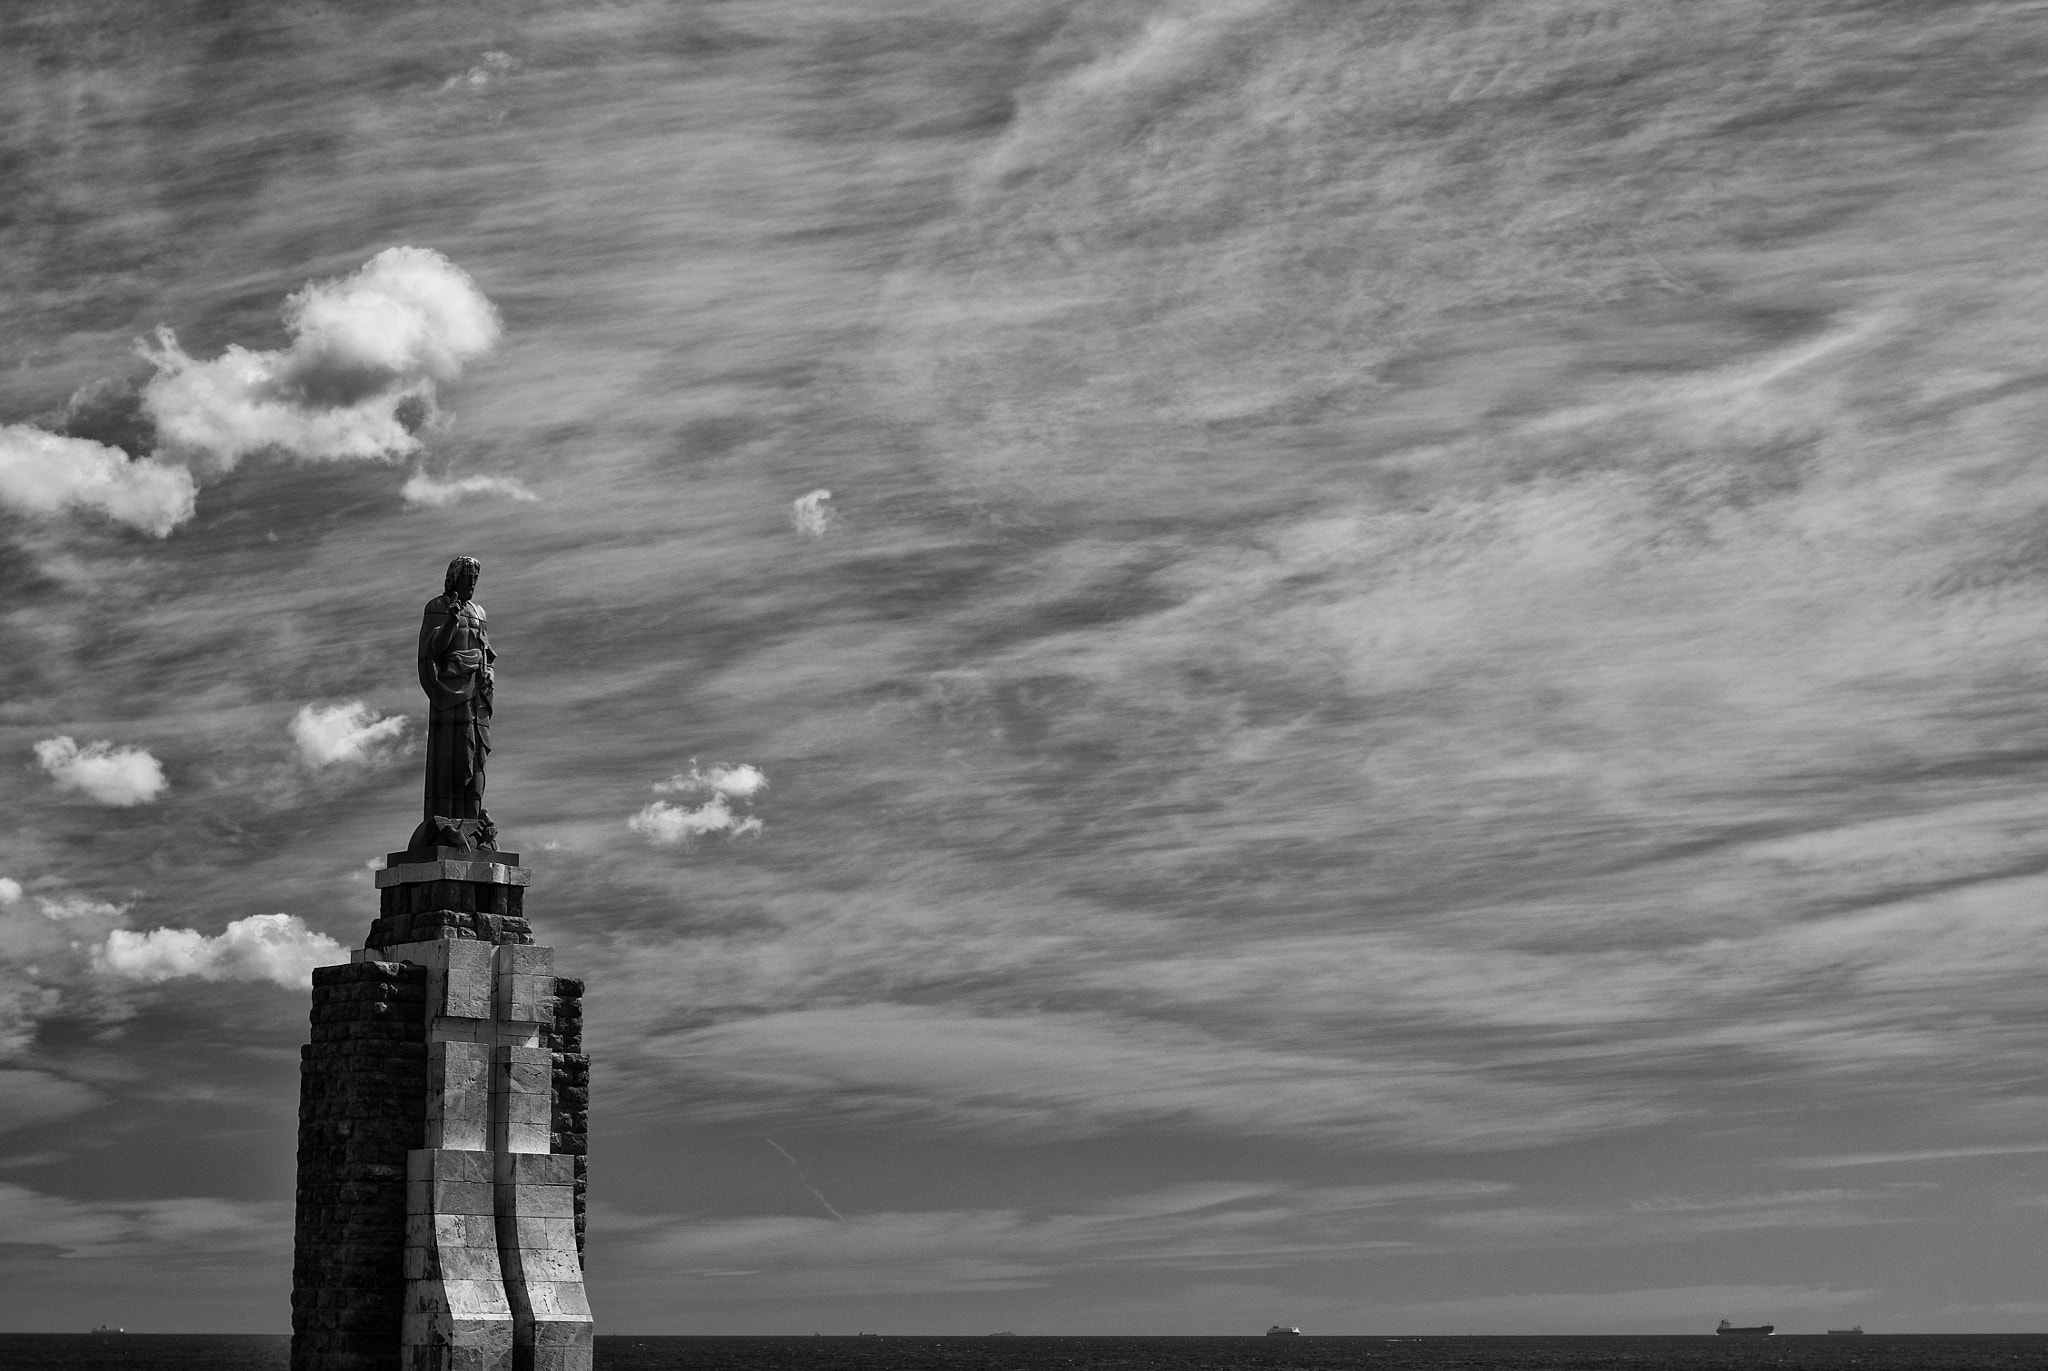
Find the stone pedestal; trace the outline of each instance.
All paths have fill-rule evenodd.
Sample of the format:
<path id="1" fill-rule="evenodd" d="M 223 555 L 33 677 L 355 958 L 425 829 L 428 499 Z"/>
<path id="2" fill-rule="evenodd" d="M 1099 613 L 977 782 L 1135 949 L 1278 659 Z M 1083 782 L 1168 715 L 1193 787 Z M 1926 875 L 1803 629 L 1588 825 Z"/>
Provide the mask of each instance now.
<path id="1" fill-rule="evenodd" d="M 522 908 L 529 875 L 515 854 L 431 849 L 391 854 L 377 877 L 381 913 L 351 963 L 315 971 L 311 1042 L 303 1052 L 291 1367 L 300 1371 L 590 1371 L 593 1327 L 582 1280 L 589 1059 L 581 1053 L 581 982 L 554 975 L 553 949 L 534 945 Z"/>

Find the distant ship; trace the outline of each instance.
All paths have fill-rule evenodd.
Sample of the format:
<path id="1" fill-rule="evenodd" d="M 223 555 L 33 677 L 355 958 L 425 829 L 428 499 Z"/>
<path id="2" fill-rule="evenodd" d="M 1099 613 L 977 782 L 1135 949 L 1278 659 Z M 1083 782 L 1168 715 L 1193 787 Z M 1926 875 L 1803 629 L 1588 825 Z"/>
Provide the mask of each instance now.
<path id="1" fill-rule="evenodd" d="M 1859 1325 L 1844 1329 L 1826 1329 L 1827 1336 L 1863 1336 L 1865 1331 Z"/>
<path id="2" fill-rule="evenodd" d="M 1297 1327 L 1273 1325 L 1266 1330 L 1265 1337 L 1296 1337 L 1301 1336 L 1301 1330 Z"/>
<path id="3" fill-rule="evenodd" d="M 124 1328 L 104 1324 L 96 1327 L 92 1330 L 92 1334 L 98 1336 L 117 1335 L 126 1333 Z"/>
<path id="4" fill-rule="evenodd" d="M 1717 1334 L 1727 1336 L 1768 1336 L 1774 1333 L 1774 1325 L 1739 1327 L 1732 1325 L 1728 1320 L 1722 1319 L 1716 1330 Z"/>

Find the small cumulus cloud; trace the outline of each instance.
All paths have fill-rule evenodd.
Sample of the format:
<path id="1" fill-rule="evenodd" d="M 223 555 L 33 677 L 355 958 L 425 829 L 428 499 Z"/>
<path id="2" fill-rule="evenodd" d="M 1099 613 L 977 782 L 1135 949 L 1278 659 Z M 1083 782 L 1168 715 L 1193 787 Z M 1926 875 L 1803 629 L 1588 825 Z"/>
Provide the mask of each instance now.
<path id="1" fill-rule="evenodd" d="M 344 763 L 361 763 L 373 760 L 384 745 L 399 736 L 407 721 L 404 715 L 380 717 L 360 700 L 327 707 L 308 704 L 299 710 L 288 729 L 302 759 L 311 767 L 319 768 Z"/>
<path id="2" fill-rule="evenodd" d="M 0 877 L 0 906 L 7 906 L 15 904 L 22 899 L 23 891 L 19 882 L 10 878 Z"/>
<path id="3" fill-rule="evenodd" d="M 405 502 L 416 507 L 440 508 L 450 505 L 468 496 L 499 496 L 521 502 L 535 502 L 539 497 L 523 483 L 513 478 L 478 475 L 452 480 L 439 480 L 422 472 L 414 475 L 402 486 L 401 495 Z"/>
<path id="4" fill-rule="evenodd" d="M 169 328 L 159 328 L 155 346 L 141 345 L 142 354 L 158 369 L 143 391 L 142 406 L 166 446 L 205 454 L 226 468 L 258 450 L 275 449 L 312 459 L 374 458 L 412 453 L 421 446 L 414 432 L 432 415 L 437 386 L 458 378 L 464 364 L 490 351 L 502 333 L 497 311 L 468 275 L 436 251 L 395 246 L 381 252 L 350 277 L 311 283 L 287 299 L 282 315 L 293 340 L 285 350 L 255 351 L 233 344 L 218 358 L 202 361 L 184 352 Z"/>
<path id="5" fill-rule="evenodd" d="M 94 899 L 74 892 L 52 897 L 39 897 L 36 903 L 42 917 L 54 923 L 74 925 L 90 921 L 117 921 L 125 915 L 128 906 Z"/>
<path id="6" fill-rule="evenodd" d="M 768 778 L 759 768 L 743 763 L 730 766 L 714 765 L 707 769 L 700 769 L 694 763 L 688 773 L 679 773 L 662 782 L 655 783 L 651 788 L 658 794 L 708 792 L 749 801 L 768 786 Z"/>
<path id="7" fill-rule="evenodd" d="M 658 794 L 678 794 L 705 798 L 695 807 L 656 800 L 627 820 L 629 828 L 658 844 L 673 845 L 702 834 L 723 833 L 735 837 L 763 832 L 762 820 L 742 811 L 769 783 L 764 771 L 747 763 L 699 769 L 693 762 L 690 772 L 675 775 L 650 787 Z"/>
<path id="8" fill-rule="evenodd" d="M 463 72 L 448 78 L 439 89 L 442 94 L 461 89 L 479 90 L 518 69 L 519 63 L 508 53 L 501 51 L 490 51 L 483 54 L 480 62 Z"/>
<path id="9" fill-rule="evenodd" d="M 832 491 L 820 488 L 797 498 L 792 504 L 792 520 L 797 531 L 808 537 L 820 537 L 827 531 L 835 516 L 828 503 L 832 497 Z"/>
<path id="10" fill-rule="evenodd" d="M 188 977 L 210 980 L 267 980 L 288 988 L 307 986 L 314 967 L 345 960 L 345 950 L 333 939 L 309 929 L 299 917 L 280 913 L 254 916 L 231 922 L 221 934 L 209 938 L 192 929 L 160 928 L 143 933 L 116 929 L 94 953 L 95 967 L 118 978 L 152 982 Z"/>
<path id="11" fill-rule="evenodd" d="M 720 832 L 733 836 L 760 833 L 764 827 L 758 817 L 737 815 L 731 808 L 725 796 L 719 795 L 700 807 L 688 808 L 656 800 L 627 820 L 629 828 L 661 845 L 673 845 L 695 835 Z"/>
<path id="12" fill-rule="evenodd" d="M 77 790 L 104 805 L 126 807 L 153 801 L 169 787 L 160 762 L 142 748 L 116 748 L 108 741 L 97 741 L 82 749 L 70 736 L 60 736 L 35 743 L 35 753 L 42 767 L 62 789 Z"/>
<path id="13" fill-rule="evenodd" d="M 120 449 L 87 439 L 57 435 L 26 425 L 0 425 L 0 506 L 28 515 L 49 516 L 68 508 L 94 509 L 121 523 L 160 538 L 193 516 L 196 484 L 184 466 L 131 458 Z"/>

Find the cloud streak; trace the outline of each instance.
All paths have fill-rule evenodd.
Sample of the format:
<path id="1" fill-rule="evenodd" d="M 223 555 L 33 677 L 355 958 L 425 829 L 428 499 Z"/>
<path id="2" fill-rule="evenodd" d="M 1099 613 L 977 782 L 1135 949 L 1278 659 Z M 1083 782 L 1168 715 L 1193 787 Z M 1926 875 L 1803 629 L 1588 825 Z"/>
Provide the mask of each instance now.
<path id="1" fill-rule="evenodd" d="M 845 1223 L 845 1218 L 829 1201 L 819 1189 L 808 1180 L 794 1157 L 773 1139 L 764 1136 L 762 1140 L 786 1162 L 798 1182 L 835 1221 Z"/>
<path id="2" fill-rule="evenodd" d="M 523 483 L 514 478 L 476 475 L 450 480 L 437 479 L 422 472 L 411 476 L 401 489 L 401 496 L 408 505 L 430 508 L 447 507 L 471 496 L 496 496 L 526 503 L 536 503 L 539 497 Z"/>
<path id="3" fill-rule="evenodd" d="M 748 1278 L 744 1294 L 754 1300 L 1027 1289 L 1047 1285 L 1061 1272 L 1099 1272 L 1135 1268 L 1159 1272 L 1264 1271 L 1302 1260 L 1330 1260 L 1404 1250 L 1415 1221 L 1502 1191 L 1498 1183 L 1442 1180 L 1379 1186 L 1309 1187 L 1269 1181 L 1201 1181 L 1106 1197 L 1081 1206 L 1048 1209 L 896 1210 L 832 1218 L 773 1216 L 702 1220 L 599 1214 L 595 1227 L 643 1280 Z"/>
<path id="4" fill-rule="evenodd" d="M 214 1258 L 260 1254 L 283 1257 L 284 1237 L 290 1230 L 290 1204 L 284 1201 L 239 1201 L 200 1196 L 137 1200 L 77 1200 L 39 1192 L 17 1184 L 0 1181 L 0 1230 L 8 1233 L 9 1241 L 51 1248 L 63 1257 L 85 1261 L 144 1257 L 173 1262 L 204 1256 Z"/>
<path id="5" fill-rule="evenodd" d="M 1782 1158 L 1777 1165 L 1795 1169 L 1829 1169 L 1961 1160 L 1989 1157 L 2033 1155 L 2048 1152 L 2048 1143 L 1972 1146 Z"/>
<path id="6" fill-rule="evenodd" d="M 866 1005 L 757 1015 L 647 1044 L 645 1069 L 678 1073 L 703 1094 L 725 1101 L 705 1108 L 736 1119 L 785 1110 L 937 1122 L 950 1127 L 1043 1137 L 1080 1137 L 1186 1119 L 1225 1133 L 1342 1137 L 1444 1149 L 1532 1146 L 1664 1120 L 1672 1110 L 1619 1091 L 1479 1078 L 1450 1064 L 1386 1050 L 1350 1056 L 1332 1051 L 1259 1045 L 1165 1024 L 1122 1021 L 1100 1013 L 973 1015 L 907 1006 Z"/>

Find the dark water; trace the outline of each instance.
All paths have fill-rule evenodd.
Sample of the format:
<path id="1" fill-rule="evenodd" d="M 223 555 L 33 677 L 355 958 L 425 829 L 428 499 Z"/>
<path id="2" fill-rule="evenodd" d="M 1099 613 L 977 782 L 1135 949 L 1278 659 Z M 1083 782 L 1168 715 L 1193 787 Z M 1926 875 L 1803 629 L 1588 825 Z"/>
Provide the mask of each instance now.
<path id="1" fill-rule="evenodd" d="M 599 1337 L 596 1364 L 603 1371 L 1042 1371 L 1252 1371 L 1358 1367 L 1381 1371 L 1571 1371 L 1577 1368 L 1772 1368 L 1776 1371 L 1970 1371 L 1976 1368 L 2048 1368 L 2048 1334 L 1996 1335 L 1872 1335 L 1854 1339 L 1791 1335 L 1751 1341 L 1702 1336 L 1496 1337 L 1306 1337 L 1282 1341 L 1253 1337 Z M 0 1334 L 0 1371 L 44 1371 L 49 1367 L 97 1371 L 182 1371 L 186 1368 L 263 1371 L 287 1366 L 288 1338 L 271 1336 L 131 1335 L 118 1338 L 49 1334 Z"/>

